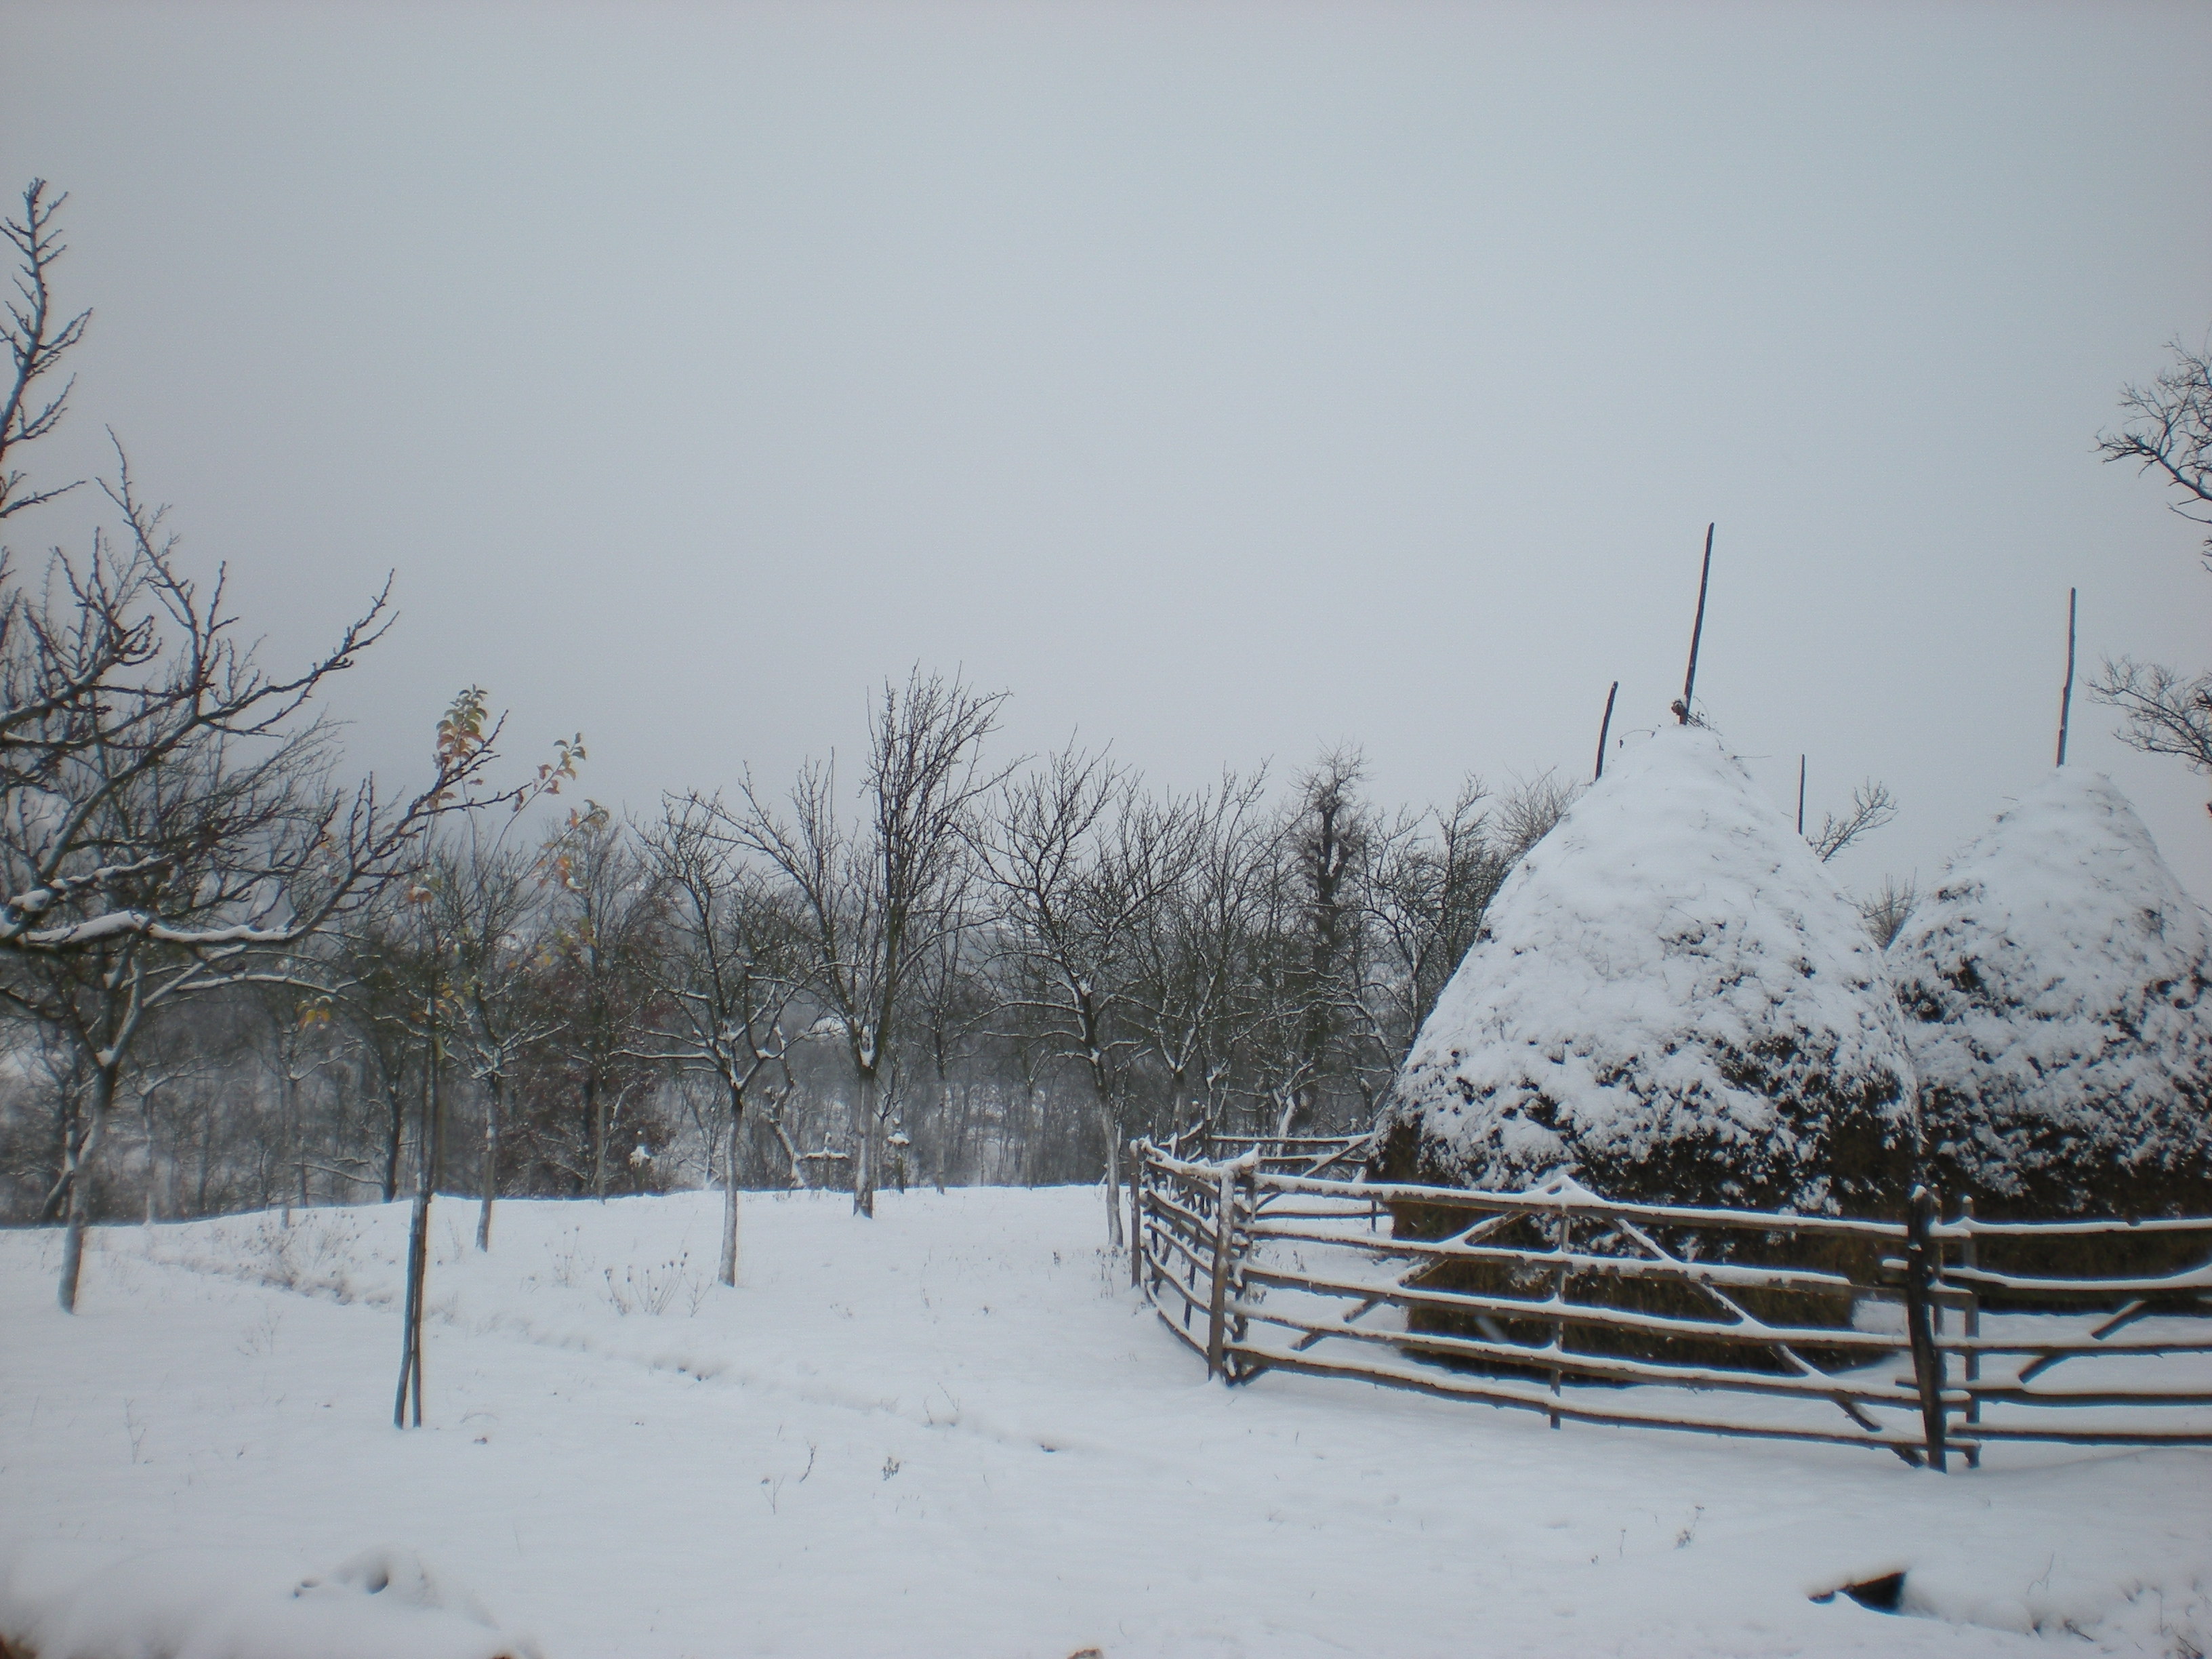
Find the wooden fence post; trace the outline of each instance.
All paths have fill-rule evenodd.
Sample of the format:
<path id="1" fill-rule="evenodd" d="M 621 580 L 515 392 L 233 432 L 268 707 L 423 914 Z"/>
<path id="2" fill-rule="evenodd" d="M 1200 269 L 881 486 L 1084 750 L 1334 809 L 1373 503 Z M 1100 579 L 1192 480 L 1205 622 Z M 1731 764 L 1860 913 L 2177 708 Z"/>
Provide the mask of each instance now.
<path id="1" fill-rule="evenodd" d="M 1915 1186 L 1909 1201 L 1905 1267 L 1905 1302 L 1913 1370 L 1921 1403 L 1926 1455 L 1929 1466 L 1938 1472 L 1947 1472 L 1944 1409 L 1941 1397 L 1944 1382 L 1943 1359 L 1935 1340 L 1929 1291 L 1939 1273 L 1929 1234 L 1937 1213 L 1937 1200 L 1925 1186 Z"/>
<path id="2" fill-rule="evenodd" d="M 1980 1379 L 1980 1354 L 1970 1347 L 1964 1358 L 1964 1376 L 1971 1394 L 1965 1416 L 1969 1425 L 1978 1425 L 1980 1419 L 1980 1400 L 1970 1391 Z M 1964 1286 L 1966 1301 L 1962 1323 L 1964 1335 L 1970 1340 L 1980 1335 L 1979 1293 L 1971 1281 Z M 1978 1242 L 1970 1231 L 1960 1245 L 1960 1266 L 1972 1269 L 1978 1266 Z M 1960 1220 L 1971 1226 L 1974 1214 L 1972 1200 L 1968 1197 L 1960 1200 Z M 1979 1468 L 1979 1444 L 1971 1445 L 1966 1454 L 1969 1468 Z"/>
<path id="3" fill-rule="evenodd" d="M 1221 1170 L 1214 1219 L 1215 1236 L 1206 1350 L 1209 1378 L 1224 1375 L 1224 1348 L 1228 1272 L 1232 1253 L 1231 1233 L 1235 1222 L 1235 1170 L 1233 1166 Z"/>
<path id="4" fill-rule="evenodd" d="M 1146 1143 L 1139 1140 L 1131 1142 L 1130 1179 L 1128 1190 L 1129 1219 L 1128 1245 L 1132 1287 L 1142 1288 L 1142 1266 L 1146 1255 L 1143 1225 L 1144 1207 L 1143 1193 L 1147 1174 Z"/>
<path id="5" fill-rule="evenodd" d="M 1565 1302 L 1568 1283 L 1568 1267 L 1564 1259 L 1571 1247 L 1571 1220 L 1563 1201 L 1555 1231 L 1555 1245 L 1562 1258 L 1553 1279 L 1553 1293 L 1555 1302 Z M 1555 1366 L 1550 1372 L 1550 1389 L 1555 1403 L 1562 1394 L 1562 1370 Z M 1565 1322 L 1555 1319 L 1551 1325 L 1554 1348 L 1564 1350 Z M 1557 1431 L 1561 1426 L 1561 1417 L 1554 1411 L 1549 1414 L 1549 1427 Z"/>

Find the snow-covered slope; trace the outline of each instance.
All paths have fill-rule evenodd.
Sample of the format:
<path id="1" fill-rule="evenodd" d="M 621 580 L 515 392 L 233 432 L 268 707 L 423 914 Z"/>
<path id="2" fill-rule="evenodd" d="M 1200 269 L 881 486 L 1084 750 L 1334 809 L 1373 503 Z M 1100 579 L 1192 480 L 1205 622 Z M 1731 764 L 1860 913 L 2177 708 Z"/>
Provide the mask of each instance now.
<path id="1" fill-rule="evenodd" d="M 1911 1155 L 1913 1091 L 1897 1006 L 1862 919 L 1803 842 L 1709 731 L 1671 727 L 1623 757 L 1513 872 L 1415 1044 L 1385 1113 L 1383 1166 L 1393 1176 L 1514 1189 L 1561 1169 L 1616 1197 L 1863 1212 L 1894 1205 Z"/>
<path id="2" fill-rule="evenodd" d="M 2079 769 L 2055 769 L 1954 860 L 1939 886 L 1891 946 L 1891 968 L 1908 1016 L 1907 1036 L 1922 1076 L 1928 1164 L 1947 1192 L 1973 1194 L 1986 1213 L 2204 1212 L 2212 1195 L 2212 927 L 2166 865 L 2126 799 L 2107 778 Z"/>
<path id="3" fill-rule="evenodd" d="M 390 1427 L 409 1218 L 407 1204 L 92 1232 L 78 1316 L 55 1308 L 56 1233 L 0 1229 L 0 1643 L 83 1618 L 43 1659 L 262 1659 L 280 1633 L 283 1659 L 421 1659 L 494 1648 L 476 1599 L 555 1659 L 1058 1659 L 1093 1648 L 1112 1659 L 1462 1659 L 1462 1656 L 1929 1659 L 2184 1654 L 2212 1647 L 2212 1459 L 2197 1449 L 1990 1447 L 1981 1468 L 1939 1477 L 1867 1450 L 1590 1427 L 1336 1381 L 1272 1373 L 1233 1390 L 1213 1382 L 1130 1290 L 1125 1261 L 1103 1253 L 1101 1193 L 1093 1188 L 884 1193 L 870 1223 L 834 1194 L 749 1197 L 740 1287 L 713 1283 L 717 1196 L 505 1204 L 489 1256 L 470 1243 L 471 1206 L 441 1200 L 433 1220 L 425 1429 Z M 1808 1596 L 1905 1568 L 1906 1618 Z M 2175 1358 L 2096 1363 L 2158 1365 L 2166 1387 L 2203 1387 L 2203 1367 Z M 310 1572 L 333 1594 L 293 1596 Z"/>
<path id="4" fill-rule="evenodd" d="M 74 1539 L 0 1547 L 0 1650 L 40 1659 L 544 1659 L 533 1640 L 506 1634 L 471 1594 L 406 1550 L 373 1547 L 325 1572 L 301 1577 L 280 1552 L 182 1547 L 138 1551 Z"/>

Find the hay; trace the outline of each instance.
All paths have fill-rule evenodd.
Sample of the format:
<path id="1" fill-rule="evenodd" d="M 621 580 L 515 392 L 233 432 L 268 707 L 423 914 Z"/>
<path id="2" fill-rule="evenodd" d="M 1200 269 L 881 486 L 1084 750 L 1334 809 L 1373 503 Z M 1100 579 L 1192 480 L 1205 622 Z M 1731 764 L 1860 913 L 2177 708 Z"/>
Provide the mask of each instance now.
<path id="1" fill-rule="evenodd" d="M 1926 1169 L 1950 1209 L 1968 1196 L 1984 1218 L 2008 1219 L 2212 1215 L 2212 927 L 2163 860 L 2124 797 L 2106 777 L 2074 769 L 2053 771 L 1954 859 L 1937 890 L 1899 934 L 1889 953 L 1923 1088 Z M 2007 1272 L 2109 1275 L 2171 1270 L 2180 1240 L 2118 1237 L 2050 1247 L 1995 1246 Z"/>
<path id="2" fill-rule="evenodd" d="M 1894 998 L 1861 918 L 1800 836 L 1708 731 L 1669 728 L 1623 757 L 1516 868 L 1417 1042 L 1382 1116 L 1373 1169 L 1381 1179 L 1516 1192 L 1562 1172 L 1606 1196 L 1628 1201 L 1901 1218 L 1914 1152 L 1913 1082 Z M 1696 1239 L 1705 1260 L 1872 1273 L 1871 1252 L 1842 1242 L 1708 1230 Z M 1584 1328 L 1569 1338 L 1582 1351 L 1750 1369 L 1788 1369 L 1764 1350 Z M 1708 1321 L 1728 1316 L 1692 1287 L 1661 1281 L 1595 1279 L 1568 1285 L 1569 1296 L 1646 1314 Z M 1757 1316 L 1799 1326 L 1847 1326 L 1850 1296 L 1753 1291 L 1737 1299 Z M 1435 1287 L 1535 1297 L 1551 1288 L 1492 1265 L 1451 1262 L 1423 1277 Z M 1449 1230 L 1451 1212 L 1407 1206 L 1393 1218 L 1398 1237 L 1433 1237 Z M 1463 1315 L 1421 1310 L 1413 1328 L 1474 1335 Z M 1522 1340 L 1544 1340 L 1548 1320 L 1492 1322 Z"/>
<path id="3" fill-rule="evenodd" d="M 1858 1215 L 1900 1214 L 1914 1148 L 1911 1075 L 1894 999 L 1857 913 L 1793 829 L 1708 731 L 1670 728 L 1624 757 L 1515 870 L 1413 1048 L 1382 1116 L 1377 1172 L 1390 1179 L 1518 1191 L 1561 1171 L 1601 1194 L 1622 1200 Z"/>

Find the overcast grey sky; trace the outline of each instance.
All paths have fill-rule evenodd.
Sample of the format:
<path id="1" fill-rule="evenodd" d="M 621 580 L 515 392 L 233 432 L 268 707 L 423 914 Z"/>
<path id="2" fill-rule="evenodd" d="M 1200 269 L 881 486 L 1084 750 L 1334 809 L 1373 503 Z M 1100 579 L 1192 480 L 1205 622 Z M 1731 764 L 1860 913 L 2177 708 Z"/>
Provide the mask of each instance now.
<path id="1" fill-rule="evenodd" d="M 1923 880 L 2051 759 L 2069 584 L 2082 587 L 2082 649 L 2212 665 L 2212 580 L 2155 486 L 2093 457 L 2119 391 L 2212 325 L 2212 6 L 925 5 L 143 8 L 10 2 L 0 9 L 0 150 L 10 189 L 37 173 L 70 191 L 66 295 L 98 308 L 76 392 L 76 454 L 113 425 L 198 562 L 228 559 L 240 604 L 276 659 L 307 648 L 394 568 L 404 619 L 342 692 L 360 763 L 408 768 L 454 689 L 477 680 L 513 712 L 517 761 L 581 728 L 592 795 L 632 805 L 858 744 L 870 687 L 920 661 L 1011 692 L 1005 753 L 1084 735 L 1173 785 L 1356 740 L 1386 802 L 1445 797 L 1463 771 L 1587 773 L 1607 684 L 1621 681 L 1620 725 L 1650 726 L 1679 690 L 1704 526 L 1719 521 L 1700 701 L 1779 799 L 1808 753 L 1815 817 L 1869 773 L 1890 782 L 1904 815 L 1838 868 L 1852 886 L 1917 870 Z M 2104 710 L 2077 705 L 2075 758 L 2117 777 L 2185 882 L 2212 899 L 2205 784 L 2118 746 Z M 13 538 L 82 542 L 81 503 Z"/>

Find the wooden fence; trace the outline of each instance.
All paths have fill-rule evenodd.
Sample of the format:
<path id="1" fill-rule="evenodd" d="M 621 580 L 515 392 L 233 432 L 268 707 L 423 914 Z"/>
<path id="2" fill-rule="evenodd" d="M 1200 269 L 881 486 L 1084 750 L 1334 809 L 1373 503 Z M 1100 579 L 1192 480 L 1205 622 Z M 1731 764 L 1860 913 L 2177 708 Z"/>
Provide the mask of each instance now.
<path id="1" fill-rule="evenodd" d="M 1213 1141 L 1187 1135 L 1167 1146 L 1136 1142 L 1130 1190 L 1133 1276 L 1170 1329 L 1232 1385 L 1273 1370 L 1357 1379 L 1576 1421 L 1874 1446 L 1942 1470 L 1953 1450 L 1977 1464 L 1984 1444 L 2002 1440 L 2115 1444 L 2212 1443 L 2212 1218 L 2025 1223 L 1939 1218 L 1934 1197 L 1917 1190 L 1905 1223 L 1611 1201 L 1564 1178 L 1520 1194 L 1367 1182 L 1358 1139 Z M 2019 1270 L 2118 1236 L 2158 1264 L 2138 1277 L 2095 1277 Z M 2077 1386 L 2030 1386 L 2069 1363 Z"/>

